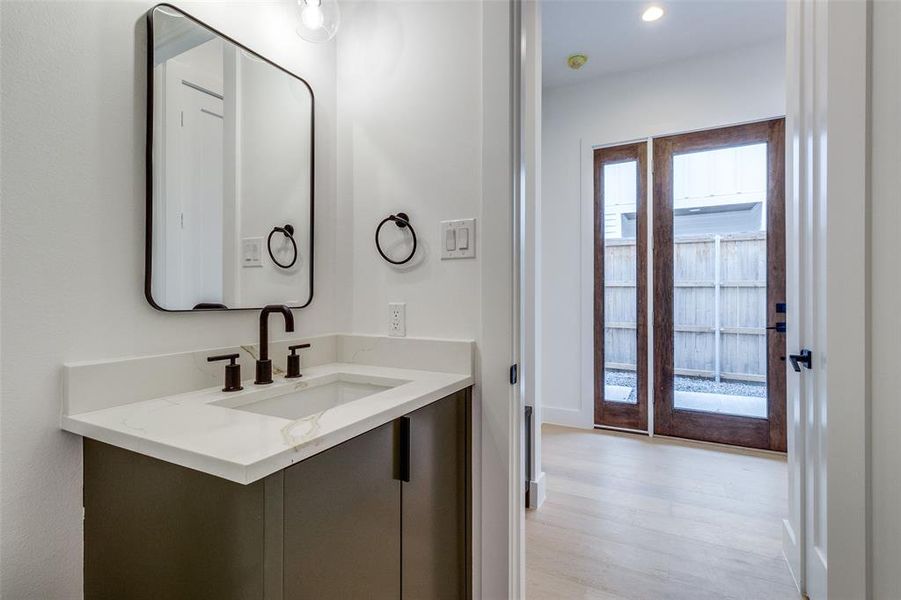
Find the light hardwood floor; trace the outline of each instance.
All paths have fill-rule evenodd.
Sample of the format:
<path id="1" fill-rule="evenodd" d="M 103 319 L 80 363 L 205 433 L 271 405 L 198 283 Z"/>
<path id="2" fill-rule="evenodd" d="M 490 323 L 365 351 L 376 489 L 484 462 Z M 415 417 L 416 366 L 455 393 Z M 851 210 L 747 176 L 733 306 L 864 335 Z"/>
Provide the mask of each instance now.
<path id="1" fill-rule="evenodd" d="M 547 499 L 539 511 L 526 511 L 527 600 L 595 598 L 636 600 L 640 599 L 795 600 L 799 598 L 781 552 L 781 522 L 787 507 L 787 471 L 784 456 L 623 433 L 574 429 L 545 425 L 542 434 L 543 467 L 547 478 Z"/>

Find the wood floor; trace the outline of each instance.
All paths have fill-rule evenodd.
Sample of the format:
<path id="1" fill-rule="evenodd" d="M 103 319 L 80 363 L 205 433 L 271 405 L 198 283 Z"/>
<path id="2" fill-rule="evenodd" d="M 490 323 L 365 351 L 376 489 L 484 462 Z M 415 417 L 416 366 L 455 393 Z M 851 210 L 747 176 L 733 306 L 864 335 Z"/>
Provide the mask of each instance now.
<path id="1" fill-rule="evenodd" d="M 782 456 L 623 433 L 581 430 L 545 425 L 542 434 L 543 467 L 547 478 L 547 500 L 538 511 L 527 511 L 526 526 L 527 600 L 583 599 L 799 600 L 781 551 L 781 522 L 787 507 L 787 466 Z"/>

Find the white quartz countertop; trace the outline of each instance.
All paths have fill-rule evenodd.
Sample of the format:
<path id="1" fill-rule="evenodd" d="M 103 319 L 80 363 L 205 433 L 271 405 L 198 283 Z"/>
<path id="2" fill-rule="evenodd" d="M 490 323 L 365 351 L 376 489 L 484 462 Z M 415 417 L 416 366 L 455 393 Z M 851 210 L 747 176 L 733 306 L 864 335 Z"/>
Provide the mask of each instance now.
<path id="1" fill-rule="evenodd" d="M 62 429 L 93 439 L 243 484 L 251 483 L 471 385 L 473 381 L 471 375 L 337 362 L 304 368 L 304 378 L 288 380 L 277 376 L 273 384 L 258 386 L 245 379 L 243 391 L 223 393 L 221 386 L 101 409 L 62 417 Z M 339 374 L 364 378 L 401 380 L 397 386 L 293 420 L 226 407 L 257 401 L 304 389 Z"/>

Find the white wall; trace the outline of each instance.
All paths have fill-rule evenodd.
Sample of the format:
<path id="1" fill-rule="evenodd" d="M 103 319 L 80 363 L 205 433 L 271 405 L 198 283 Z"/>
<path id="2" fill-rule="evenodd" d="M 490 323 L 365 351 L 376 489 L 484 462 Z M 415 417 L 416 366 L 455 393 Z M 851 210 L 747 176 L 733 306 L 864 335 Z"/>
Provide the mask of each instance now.
<path id="1" fill-rule="evenodd" d="M 425 2 L 342 2 L 342 27 L 338 35 L 338 145 L 339 251 L 349 271 L 342 276 L 353 282 L 352 293 L 338 299 L 346 328 L 359 333 L 387 334 L 387 303 L 406 302 L 406 335 L 477 340 L 479 350 L 474 408 L 474 595 L 492 599 L 509 597 L 510 550 L 508 540 L 513 530 L 509 516 L 510 493 L 519 485 L 508 450 L 516 415 L 507 376 L 512 353 L 512 211 L 509 96 L 510 44 L 509 4 L 502 2 L 433 1 Z M 389 214 L 407 212 L 418 235 L 419 249 L 410 265 L 391 266 L 378 255 L 373 238 L 378 223 Z M 476 217 L 476 259 L 440 261 L 439 221 Z M 398 259 L 409 251 L 405 235 L 389 223 L 382 231 L 383 248 Z"/>
<path id="2" fill-rule="evenodd" d="M 82 597 L 81 440 L 58 429 L 61 401 L 61 366 L 63 362 L 229 345 L 256 339 L 256 317 L 253 313 L 164 314 L 151 308 L 143 297 L 144 215 L 145 39 L 144 13 L 152 2 L 2 2 L 2 47 L 0 93 L 2 238 L 0 291 L 2 346 L 0 445 L 0 554 L 0 595 L 12 599 L 59 600 Z M 334 272 L 335 114 L 335 44 L 312 46 L 296 37 L 287 3 L 178 3 L 213 26 L 309 79 L 316 93 L 317 177 L 316 291 L 312 306 L 296 315 L 300 336 L 337 330 Z"/>
<path id="3" fill-rule="evenodd" d="M 593 425 L 592 270 L 592 148 L 652 137 L 782 116 L 785 111 L 785 67 L 784 42 L 780 39 L 770 43 L 640 71 L 621 74 L 576 85 L 544 89 L 542 148 L 542 234 L 543 367 L 545 375 L 542 393 L 543 421 L 586 427 Z"/>
<path id="4" fill-rule="evenodd" d="M 341 235 L 353 246 L 353 297 L 350 327 L 354 332 L 387 334 L 387 302 L 406 302 L 407 335 L 475 339 L 479 330 L 480 227 L 476 226 L 476 259 L 440 261 L 439 221 L 479 216 L 481 204 L 481 49 L 481 4 L 476 2 L 438 2 L 342 2 L 343 24 L 338 39 L 339 85 L 339 197 L 353 218 L 340 220 Z M 378 256 L 372 236 L 382 218 L 400 211 L 407 212 L 418 235 L 419 248 L 412 264 L 396 268 Z M 387 224 L 382 231 L 383 247 L 391 247 L 393 241 L 401 241 L 398 228 Z M 409 248 L 405 243 L 389 253 L 397 258 L 407 255 Z"/>
<path id="5" fill-rule="evenodd" d="M 898 191 L 901 187 L 901 144 L 897 134 L 901 126 L 901 73 L 898 66 L 898 57 L 901 52 L 901 3 L 879 1 L 872 4 L 871 170 L 870 311 L 871 445 L 871 523 L 872 599 L 881 600 L 896 598 L 901 588 L 901 570 L 898 566 L 901 555 L 901 466 L 901 402 L 899 396 L 901 377 L 897 364 L 901 348 L 901 313 L 898 309 L 898 298 L 901 293 L 901 273 L 896 262 L 901 246 L 897 233 L 901 227 L 901 204 L 898 200 Z"/>

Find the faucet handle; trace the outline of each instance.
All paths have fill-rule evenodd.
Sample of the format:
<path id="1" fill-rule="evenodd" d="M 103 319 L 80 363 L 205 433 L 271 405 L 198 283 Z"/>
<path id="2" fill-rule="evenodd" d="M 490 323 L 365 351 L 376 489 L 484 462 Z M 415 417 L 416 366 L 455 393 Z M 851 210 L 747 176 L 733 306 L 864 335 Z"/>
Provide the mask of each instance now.
<path id="1" fill-rule="evenodd" d="M 300 356 L 295 352 L 298 350 L 312 347 L 309 343 L 290 345 L 287 349 L 291 352 L 287 358 L 287 373 L 285 378 L 297 378 L 302 377 L 300 370 Z"/>
<path id="2" fill-rule="evenodd" d="M 211 356 L 207 358 L 208 362 L 227 360 L 231 361 L 225 368 L 225 387 L 221 390 L 225 392 L 239 391 L 243 389 L 241 382 L 241 366 L 235 362 L 241 356 L 237 353 L 234 354 Z"/>

